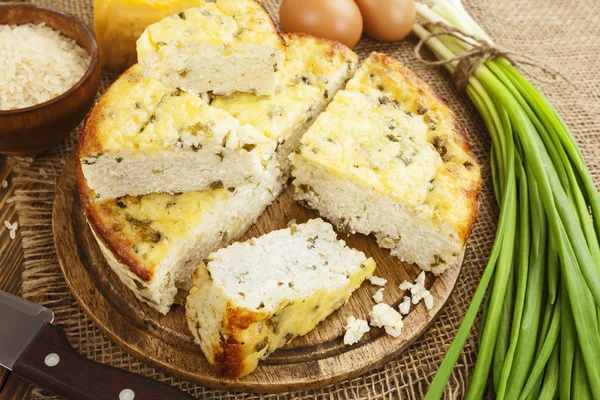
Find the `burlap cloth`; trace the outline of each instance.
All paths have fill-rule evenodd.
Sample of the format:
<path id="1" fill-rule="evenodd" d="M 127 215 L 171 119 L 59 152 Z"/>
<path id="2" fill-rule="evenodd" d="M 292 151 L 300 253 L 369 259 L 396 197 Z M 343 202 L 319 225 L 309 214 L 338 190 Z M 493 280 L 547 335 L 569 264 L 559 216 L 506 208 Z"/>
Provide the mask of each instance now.
<path id="1" fill-rule="evenodd" d="M 425 67 L 417 61 L 412 52 L 417 39 L 411 37 L 398 44 L 386 44 L 363 39 L 355 49 L 362 58 L 375 50 L 393 55 L 420 74 L 446 99 L 468 128 L 473 150 L 482 166 L 485 182 L 479 219 L 470 239 L 462 274 L 454 292 L 439 318 L 413 346 L 385 367 L 348 382 L 319 390 L 275 395 L 242 394 L 213 390 L 170 377 L 142 363 L 125 353 L 97 329 L 80 308 L 70 293 L 59 270 L 52 237 L 51 214 L 55 183 L 59 176 L 66 157 L 76 142 L 76 132 L 59 148 L 34 159 L 12 158 L 9 163 L 18 170 L 14 182 L 17 186 L 15 200 L 19 215 L 24 251 L 23 296 L 42 303 L 54 310 L 57 323 L 64 328 L 73 345 L 88 358 L 167 382 L 189 392 L 201 399 L 417 399 L 422 398 L 463 317 L 487 260 L 495 234 L 497 208 L 493 199 L 488 156 L 490 141 L 482 121 L 466 96 L 453 89 L 446 71 Z M 562 81 L 552 84 L 537 84 L 557 108 L 576 135 L 596 182 L 600 181 L 600 2 L 595 0 L 470 0 L 465 5 L 471 14 L 499 45 L 536 58 L 563 74 L 574 86 Z M 462 398 L 477 353 L 476 329 L 471 335 L 455 369 L 445 394 L 447 398 Z M 34 2 L 65 10 L 91 24 L 93 14 L 91 0 L 38 0 Z M 266 4 L 273 15 L 277 15 L 278 0 L 267 0 Z M 36 388 L 31 398 L 44 399 L 54 398 Z M 101 90 L 114 78 L 105 72 Z"/>

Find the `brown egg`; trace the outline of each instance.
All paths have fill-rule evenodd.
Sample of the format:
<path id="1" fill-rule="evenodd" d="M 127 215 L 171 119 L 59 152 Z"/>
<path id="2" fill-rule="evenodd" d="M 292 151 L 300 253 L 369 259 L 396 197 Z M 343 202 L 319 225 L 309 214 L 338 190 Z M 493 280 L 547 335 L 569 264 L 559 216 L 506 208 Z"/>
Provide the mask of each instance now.
<path id="1" fill-rule="evenodd" d="M 283 0 L 280 9 L 280 22 L 284 32 L 300 32 L 310 34 L 314 36 L 338 41 L 351 48 L 355 46 L 362 34 L 363 22 L 359 8 L 353 0 Z"/>
<path id="2" fill-rule="evenodd" d="M 371 37 L 377 40 L 388 42 L 401 40 L 409 34 L 415 22 L 416 16 L 415 0 L 355 0 L 362 14 L 364 22 L 364 32 Z"/>

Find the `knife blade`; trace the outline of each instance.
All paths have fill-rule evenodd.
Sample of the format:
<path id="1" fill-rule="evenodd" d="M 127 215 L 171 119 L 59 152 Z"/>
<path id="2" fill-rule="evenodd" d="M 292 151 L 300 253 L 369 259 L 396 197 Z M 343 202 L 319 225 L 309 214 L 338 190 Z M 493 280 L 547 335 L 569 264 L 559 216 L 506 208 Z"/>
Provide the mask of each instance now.
<path id="1" fill-rule="evenodd" d="M 73 349 L 61 329 L 53 325 L 54 315 L 51 310 L 21 298 L 0 290 L 0 365 L 12 370 L 16 375 L 68 399 L 98 400 L 111 399 L 127 400 L 140 399 L 156 400 L 163 399 L 192 399 L 194 398 L 169 385 L 116 368 L 88 360 Z"/>
<path id="2" fill-rule="evenodd" d="M 0 327 L 0 365 L 1 365 L 11 370 L 18 357 L 24 350 L 44 324 L 53 322 L 54 316 L 51 310 L 3 291 L 0 291 Z"/>

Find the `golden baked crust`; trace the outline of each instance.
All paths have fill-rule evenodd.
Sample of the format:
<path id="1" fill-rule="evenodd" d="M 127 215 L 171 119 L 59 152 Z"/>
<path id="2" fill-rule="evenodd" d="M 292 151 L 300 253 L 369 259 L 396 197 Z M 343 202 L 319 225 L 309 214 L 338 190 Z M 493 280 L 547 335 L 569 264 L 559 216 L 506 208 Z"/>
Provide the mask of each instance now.
<path id="1" fill-rule="evenodd" d="M 88 156 L 96 155 L 104 149 L 103 136 L 103 124 L 110 123 L 109 119 L 110 115 L 114 116 L 112 123 L 120 125 L 139 132 L 139 126 L 143 125 L 152 111 L 167 92 L 167 90 L 160 82 L 143 77 L 141 67 L 137 63 L 124 72 L 105 92 L 90 112 L 85 121 L 80 136 L 78 146 L 78 159 L 82 159 Z M 117 116 L 110 106 L 117 102 L 120 97 L 127 97 L 126 101 L 120 101 L 126 107 L 139 110 L 134 114 L 130 111 Z"/>
<path id="2" fill-rule="evenodd" d="M 276 24 L 268 11 L 265 7 L 260 0 L 251 0 L 251 2 L 258 6 L 264 14 L 262 14 L 268 16 L 267 20 L 271 28 L 273 33 L 277 35 L 278 40 L 285 46 L 286 42 L 283 34 L 279 30 Z M 227 0 L 225 1 L 221 0 L 218 5 L 222 11 L 228 15 L 232 16 L 232 14 L 237 13 L 244 10 L 236 10 L 235 5 L 237 0 Z M 259 16 L 263 13 L 255 11 L 252 13 Z"/>
<path id="3" fill-rule="evenodd" d="M 109 124 L 122 126 L 135 132 L 145 123 L 162 97 L 172 92 L 156 80 L 144 77 L 140 66 L 136 64 L 123 73 L 107 90 L 91 111 L 85 121 L 80 135 L 78 147 L 77 181 L 82 204 L 89 223 L 98 239 L 108 252 L 112 253 L 123 269 L 127 269 L 146 283 L 152 280 L 154 269 L 165 253 L 168 243 L 163 243 L 164 236 L 158 243 L 150 243 L 154 246 L 144 260 L 141 253 L 136 254 L 133 249 L 144 238 L 150 239 L 158 232 L 169 239 L 172 235 L 168 232 L 172 224 L 162 223 L 138 224 L 125 231 L 118 231 L 112 228 L 125 224 L 127 216 L 117 203 L 130 204 L 151 199 L 159 205 L 170 201 L 174 196 L 166 194 L 154 194 L 136 197 L 128 196 L 119 199 L 96 202 L 95 193 L 89 189 L 80 164 L 86 157 L 99 155 L 104 147 L 105 135 L 102 130 Z M 289 93 L 295 96 L 295 103 L 301 105 L 313 100 L 315 93 L 320 93 L 317 89 L 323 89 L 327 78 L 335 73 L 347 60 L 351 60 L 352 66 L 356 64 L 357 56 L 348 48 L 336 42 L 316 38 L 302 34 L 284 35 L 293 44 L 291 57 L 296 59 L 293 66 L 289 61 L 286 66 L 295 77 L 305 64 L 310 67 L 315 78 L 312 85 L 300 85 L 296 82 L 286 81 L 287 87 L 282 95 Z M 229 192 L 225 189 L 215 189 L 201 192 L 184 193 L 176 197 L 187 203 L 194 204 L 188 212 L 180 211 L 181 218 L 191 221 L 201 219 L 201 213 L 194 213 L 196 203 L 206 203 L 224 198 Z M 269 97 L 243 93 L 243 107 L 255 107 L 268 101 Z M 117 101 L 129 109 L 123 114 L 111 107 Z M 160 213 L 142 219 L 143 223 L 148 219 L 160 219 L 166 213 Z M 313 89 L 312 96 L 300 96 L 306 88 Z M 242 118 L 242 123 L 254 123 L 253 118 L 247 121 Z M 293 127 L 297 124 L 291 123 L 278 126 Z M 285 135 L 285 132 L 279 132 L 273 136 Z M 282 97 L 277 97 L 276 103 L 280 101 Z"/>
<path id="4" fill-rule="evenodd" d="M 435 138 L 432 138 L 432 143 L 444 161 L 444 168 L 438 171 L 436 181 L 442 180 L 461 194 L 461 200 L 465 202 L 468 213 L 467 218 L 463 219 L 459 227 L 459 237 L 465 244 L 473 228 L 479 212 L 479 199 L 482 186 L 481 173 L 479 165 L 471 150 L 467 130 L 447 104 L 446 100 L 440 96 L 420 77 L 416 73 L 387 55 L 379 53 L 374 53 L 369 57 L 373 59 L 374 71 L 380 70 L 380 75 L 387 78 L 384 84 L 388 82 L 402 93 L 410 93 L 416 91 L 417 96 L 412 98 L 425 100 L 425 106 L 430 110 L 426 112 L 431 115 L 432 120 L 438 120 L 442 125 L 437 129 L 440 133 L 437 137 L 442 138 L 442 143 L 436 142 Z M 439 207 L 443 205 L 447 210 L 452 209 L 454 205 L 449 196 L 435 203 Z M 415 101 L 413 108 L 418 113 L 423 105 Z"/>
<path id="5" fill-rule="evenodd" d="M 285 44 L 271 17 L 260 3 L 254 0 L 218 0 L 214 2 L 207 2 L 196 8 L 191 8 L 148 26 L 137 42 L 138 62 L 144 69 L 146 75 L 160 80 L 168 86 L 174 88 L 178 87 L 197 94 L 209 92 L 219 94 L 228 94 L 238 91 L 262 94 L 272 94 L 278 82 L 278 71 L 284 58 Z"/>
<path id="6" fill-rule="evenodd" d="M 254 323 L 262 321 L 266 318 L 257 313 L 238 307 L 232 307 L 227 309 L 227 314 L 224 318 L 223 332 L 232 332 L 227 338 L 221 337 L 220 345 L 213 345 L 214 363 L 213 365 L 219 375 L 232 379 L 236 379 L 248 373 L 245 369 L 246 347 L 243 343 L 239 342 L 236 338 L 240 337 L 240 332 L 244 331 Z"/>
<path id="7" fill-rule="evenodd" d="M 141 260 L 133 256 L 131 249 L 134 244 L 131 238 L 116 236 L 114 230 L 109 229 L 111 221 L 116 222 L 111 211 L 111 207 L 107 207 L 107 203 L 115 200 L 110 200 L 104 203 L 97 203 L 95 199 L 95 194 L 88 188 L 81 166 L 79 159 L 77 159 L 76 176 L 80 200 L 89 225 L 93 231 L 97 240 L 114 255 L 117 261 L 128 268 L 129 270 L 143 281 L 147 283 L 152 279 L 154 268 L 150 268 L 147 263 L 142 263 Z"/>
<path id="8" fill-rule="evenodd" d="M 148 284 L 152 279 L 156 268 L 169 253 L 175 243 L 187 237 L 190 231 L 209 213 L 215 208 L 217 203 L 233 195 L 228 189 L 216 188 L 211 190 L 182 193 L 176 196 L 164 193 L 155 193 L 143 196 L 128 196 L 97 202 L 93 191 L 89 189 L 78 160 L 77 167 L 77 184 L 82 205 L 89 224 L 101 245 L 117 260 L 119 268 L 129 271 Z M 225 244 L 228 238 L 223 237 Z"/>
<path id="9" fill-rule="evenodd" d="M 390 196 L 429 220 L 452 225 L 462 243 L 466 242 L 478 214 L 478 200 L 482 184 L 480 169 L 470 149 L 466 130 L 444 100 L 416 74 L 391 57 L 375 52 L 370 55 L 347 85 L 345 90 L 340 92 L 303 138 L 297 155 L 337 175 Z M 331 129 L 332 124 L 339 129 Z"/>
<path id="10" fill-rule="evenodd" d="M 272 96 L 260 96 L 255 94 L 238 92 L 228 95 L 215 97 L 211 102 L 211 106 L 227 111 L 243 124 L 249 124 L 270 138 L 288 140 L 283 133 L 289 133 L 290 129 L 302 122 L 297 120 L 296 114 L 299 109 L 305 108 L 308 102 L 316 103 L 315 97 L 322 96 L 328 101 L 334 95 L 327 89 L 334 84 L 336 75 L 344 71 L 344 65 L 352 72 L 358 62 L 358 56 L 347 47 L 337 42 L 318 38 L 304 34 L 284 34 L 287 45 L 283 66 L 280 72 L 280 82 Z"/>
<path id="11" fill-rule="evenodd" d="M 210 254 L 196 269 L 193 275 L 193 286 L 186 300 L 186 318 L 191 331 L 209 361 L 220 374 L 235 380 L 254 371 L 258 364 L 279 348 L 283 347 L 295 337 L 305 335 L 347 301 L 353 293 L 368 276 L 372 275 L 376 267 L 375 261 L 361 252 L 347 247 L 343 241 L 339 241 L 331 225 L 319 219 L 313 219 L 304 224 L 293 224 L 288 227 L 242 243 L 236 243 Z"/>

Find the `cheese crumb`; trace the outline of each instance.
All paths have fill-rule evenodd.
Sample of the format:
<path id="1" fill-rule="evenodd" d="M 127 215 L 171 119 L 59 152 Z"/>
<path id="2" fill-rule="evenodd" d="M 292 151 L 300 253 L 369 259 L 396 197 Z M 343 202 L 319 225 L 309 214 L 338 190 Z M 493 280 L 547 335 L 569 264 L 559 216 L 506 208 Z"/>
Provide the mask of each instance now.
<path id="1" fill-rule="evenodd" d="M 366 320 L 357 319 L 353 316 L 349 316 L 346 321 L 347 323 L 345 327 L 346 331 L 344 338 L 344 345 L 352 345 L 359 342 L 365 333 L 369 332 L 370 328 Z"/>
<path id="2" fill-rule="evenodd" d="M 414 284 L 408 281 L 403 281 L 399 286 L 400 289 L 402 290 L 406 290 L 411 289 L 414 285 Z"/>
<path id="3" fill-rule="evenodd" d="M 381 303 L 383 300 L 383 291 L 386 289 L 382 288 L 381 288 L 376 291 L 376 292 L 372 297 L 376 303 Z"/>
<path id="4" fill-rule="evenodd" d="M 409 299 L 412 303 L 412 304 L 416 305 L 422 300 L 424 300 L 425 305 L 428 310 L 431 310 L 433 307 L 433 303 L 434 299 L 430 292 L 426 289 L 425 284 L 426 276 L 425 271 L 422 271 L 416 279 L 414 283 L 407 281 L 402 282 L 398 287 L 402 290 L 411 290 L 411 297 L 404 297 L 403 303 L 399 305 L 399 307 L 402 313 L 405 314 L 402 310 L 407 310 L 410 308 L 410 304 L 406 305 L 404 303 Z"/>
<path id="5" fill-rule="evenodd" d="M 7 180 L 3 180 L 2 182 L 2 186 L 3 188 L 7 188 L 8 186 L 8 182 Z"/>
<path id="6" fill-rule="evenodd" d="M 371 321 L 370 322 L 371 326 L 378 327 L 384 327 L 387 334 L 394 337 L 400 336 L 403 325 L 402 316 L 390 306 L 383 303 L 381 303 L 374 306 L 370 314 Z"/>
<path id="7" fill-rule="evenodd" d="M 366 279 L 368 279 L 372 285 L 381 286 L 385 286 L 383 285 L 387 284 L 387 280 L 383 278 L 376 276 L 370 276 Z"/>
<path id="8" fill-rule="evenodd" d="M 404 296 L 403 300 L 399 305 L 398 307 L 401 314 L 406 315 L 409 313 L 410 309 L 411 301 L 411 297 L 409 296 Z"/>
<path id="9" fill-rule="evenodd" d="M 430 310 L 433 308 L 433 296 L 427 290 L 427 294 L 424 298 L 424 301 L 427 309 Z"/>
<path id="10" fill-rule="evenodd" d="M 426 276 L 425 275 L 425 271 L 422 271 L 418 276 L 416 279 L 416 284 L 423 286 L 425 285 L 425 280 Z"/>
<path id="11" fill-rule="evenodd" d="M 419 278 L 418 277 L 416 282 L 410 290 L 411 290 L 412 299 L 412 303 L 416 305 L 417 304 L 425 297 L 430 295 L 429 291 L 425 288 L 424 284 L 419 282 Z"/>

